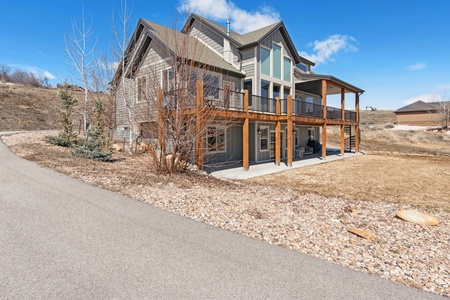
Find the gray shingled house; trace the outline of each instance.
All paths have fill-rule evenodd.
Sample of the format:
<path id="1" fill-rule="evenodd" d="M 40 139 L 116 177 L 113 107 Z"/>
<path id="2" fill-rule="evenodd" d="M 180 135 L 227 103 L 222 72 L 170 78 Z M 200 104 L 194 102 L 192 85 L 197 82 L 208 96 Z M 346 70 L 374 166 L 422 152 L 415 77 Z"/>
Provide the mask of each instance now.
<path id="1" fill-rule="evenodd" d="M 117 70 L 114 80 L 117 91 L 117 121 L 116 136 L 123 137 L 131 134 L 135 137 L 144 134 L 157 138 L 158 110 L 156 106 L 163 105 L 173 89 L 185 88 L 195 95 L 195 105 L 208 105 L 217 110 L 217 118 L 230 120 L 231 125 L 222 131 L 214 129 L 214 120 L 209 121 L 207 134 L 195 143 L 198 163 L 202 168 L 204 158 L 206 164 L 241 161 L 245 170 L 251 162 L 275 161 L 278 165 L 282 159 L 290 166 L 293 160 L 313 152 L 313 144 L 321 143 L 322 147 L 318 154 L 326 158 L 326 134 L 328 126 L 339 126 L 341 134 L 341 153 L 350 146 L 358 152 L 359 136 L 359 96 L 365 91 L 331 75 L 315 74 L 311 69 L 315 63 L 300 56 L 283 22 L 279 22 L 245 34 L 233 32 L 229 23 L 223 26 L 192 13 L 181 31 L 176 31 L 143 19 L 139 20 L 124 58 L 125 67 Z M 197 70 L 189 73 L 189 77 L 174 75 L 182 65 L 193 63 Z M 340 94 L 341 105 L 337 108 L 327 106 L 327 95 Z M 154 95 L 145 99 L 142 92 L 144 84 L 147 88 L 151 83 Z M 355 110 L 345 110 L 349 95 Z M 142 133 L 143 124 L 156 124 L 148 127 L 151 132 Z M 154 108 L 149 107 L 149 98 L 153 101 Z M 346 146 L 346 139 L 354 141 Z M 129 110 L 134 111 L 131 121 Z M 180 80 L 192 83 L 183 85 Z M 124 101 L 126 96 L 133 101 Z M 195 86 L 194 81 L 201 82 Z M 158 104 L 158 94 L 161 100 Z M 141 114 L 136 111 L 146 111 Z"/>

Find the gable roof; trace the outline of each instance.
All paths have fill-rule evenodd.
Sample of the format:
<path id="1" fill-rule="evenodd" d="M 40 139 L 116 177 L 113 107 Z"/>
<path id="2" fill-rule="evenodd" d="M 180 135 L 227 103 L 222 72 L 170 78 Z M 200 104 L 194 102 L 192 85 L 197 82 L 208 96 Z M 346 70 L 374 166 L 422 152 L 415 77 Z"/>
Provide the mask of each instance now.
<path id="1" fill-rule="evenodd" d="M 240 49 L 261 43 L 265 38 L 277 30 L 279 29 L 289 49 L 293 56 L 295 63 L 305 63 L 314 66 L 314 63 L 299 55 L 291 39 L 283 22 L 281 21 L 272 24 L 244 34 L 242 35 L 230 29 L 230 36 L 227 35 L 227 29 L 223 26 L 196 14 L 192 13 L 186 22 L 181 32 L 188 32 L 194 21 L 197 20 L 202 24 L 207 26 L 223 37 L 229 39 L 236 47 Z"/>
<path id="2" fill-rule="evenodd" d="M 197 39 L 188 35 L 141 18 L 138 22 L 135 31 L 126 51 L 126 55 L 135 50 L 138 53 L 146 53 L 147 49 L 150 45 L 150 43 L 143 42 L 135 49 L 133 49 L 143 33 L 145 35 L 172 54 L 198 63 L 230 72 L 243 77 L 245 75 L 231 64 L 227 63 L 223 58 Z M 114 79 L 115 81 L 120 75 L 122 70 L 117 69 Z"/>
<path id="3" fill-rule="evenodd" d="M 403 107 L 393 112 L 395 113 L 410 112 L 422 112 L 435 111 L 441 109 L 441 102 L 425 102 L 420 100 L 413 103 Z"/>

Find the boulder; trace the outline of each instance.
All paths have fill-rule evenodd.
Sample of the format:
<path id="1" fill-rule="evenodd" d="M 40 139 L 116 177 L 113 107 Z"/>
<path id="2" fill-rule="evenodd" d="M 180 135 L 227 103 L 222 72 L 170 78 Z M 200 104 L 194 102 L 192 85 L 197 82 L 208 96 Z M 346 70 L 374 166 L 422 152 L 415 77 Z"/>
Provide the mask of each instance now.
<path id="1" fill-rule="evenodd" d="M 114 151 L 118 152 L 122 152 L 123 150 L 123 146 L 120 144 L 114 143 L 116 144 L 112 144 L 112 146 L 111 146 Z"/>
<path id="2" fill-rule="evenodd" d="M 363 230 L 353 227 L 347 230 L 349 231 L 349 232 L 354 234 L 360 237 L 367 239 L 374 239 L 376 238 L 374 234 L 373 234 L 369 231 Z"/>
<path id="3" fill-rule="evenodd" d="M 138 145 L 137 148 L 138 152 L 147 152 L 149 149 L 149 145 L 146 143 L 142 143 Z"/>
<path id="4" fill-rule="evenodd" d="M 418 224 L 433 226 L 438 225 L 439 223 L 439 219 L 434 216 L 428 214 L 422 213 L 416 210 L 400 210 L 396 212 L 396 216 L 401 219 Z"/>

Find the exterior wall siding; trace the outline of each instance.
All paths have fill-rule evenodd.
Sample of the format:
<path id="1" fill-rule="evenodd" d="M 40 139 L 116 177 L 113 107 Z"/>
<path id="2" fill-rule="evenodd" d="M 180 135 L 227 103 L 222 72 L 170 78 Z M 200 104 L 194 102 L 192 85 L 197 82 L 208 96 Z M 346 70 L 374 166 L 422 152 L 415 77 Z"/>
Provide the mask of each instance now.
<path id="1" fill-rule="evenodd" d="M 223 163 L 242 160 L 242 125 L 237 124 L 227 128 L 226 136 L 226 151 L 217 153 L 206 153 L 205 160 L 206 163 L 209 164 Z"/>
<path id="2" fill-rule="evenodd" d="M 213 49 L 219 53 L 223 55 L 223 37 L 218 34 L 210 29 L 206 26 L 200 23 L 196 20 L 193 24 L 192 26 L 189 34 L 194 37 L 198 38 L 209 46 Z"/>
<path id="3" fill-rule="evenodd" d="M 421 126 L 438 126 L 442 125 L 441 121 L 441 117 L 439 113 L 419 112 L 409 112 L 405 113 L 396 113 L 396 119 L 398 124 L 416 125 Z"/>

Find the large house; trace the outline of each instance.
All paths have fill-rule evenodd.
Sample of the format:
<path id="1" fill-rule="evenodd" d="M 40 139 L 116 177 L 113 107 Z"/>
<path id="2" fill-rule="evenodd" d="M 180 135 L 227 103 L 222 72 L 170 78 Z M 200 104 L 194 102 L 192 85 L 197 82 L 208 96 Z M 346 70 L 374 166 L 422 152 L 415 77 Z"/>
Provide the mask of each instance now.
<path id="1" fill-rule="evenodd" d="M 365 91 L 336 77 L 312 72 L 313 62 L 300 56 L 283 22 L 279 22 L 245 34 L 240 34 L 233 31 L 229 22 L 224 26 L 192 13 L 181 31 L 176 31 L 143 19 L 139 20 L 123 60 L 124 67 L 119 68 L 114 79 L 117 90 L 117 125 L 116 136 L 145 135 L 153 137 L 161 143 L 162 139 L 158 134 L 158 125 L 162 123 L 161 107 L 174 110 L 180 108 L 179 104 L 172 105 L 174 90 L 187 89 L 193 100 L 186 114 L 197 114 L 205 107 L 214 112 L 214 117 L 205 121 L 208 129 L 193 143 L 198 165 L 242 161 L 244 170 L 248 170 L 250 162 L 275 161 L 277 165 L 284 159 L 289 167 L 294 159 L 318 151 L 325 160 L 326 156 L 327 126 L 340 126 L 341 138 L 341 155 L 348 146 L 344 139 L 353 139 L 354 150 L 358 152 L 359 138 L 359 96 Z M 339 108 L 327 107 L 327 95 L 340 94 L 341 104 Z M 348 94 L 354 110 L 346 110 Z M 144 123 L 152 132 L 143 133 Z M 220 129 L 228 119 L 227 125 Z M 195 70 L 186 71 L 187 67 Z"/>

